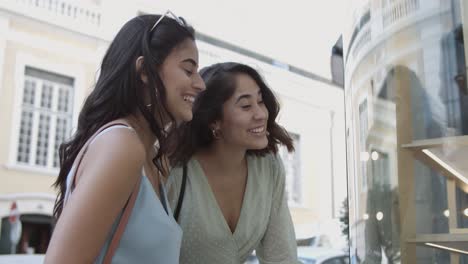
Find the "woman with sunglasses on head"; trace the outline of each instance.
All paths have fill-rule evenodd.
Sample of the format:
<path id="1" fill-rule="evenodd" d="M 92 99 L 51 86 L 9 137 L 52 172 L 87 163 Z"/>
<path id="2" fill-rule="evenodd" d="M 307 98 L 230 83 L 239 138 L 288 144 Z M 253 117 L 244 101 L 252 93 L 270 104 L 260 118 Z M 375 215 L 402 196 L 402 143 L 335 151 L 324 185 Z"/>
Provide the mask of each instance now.
<path id="1" fill-rule="evenodd" d="M 220 63 L 200 70 L 207 88 L 197 98 L 194 104 L 192 121 L 181 125 L 182 139 L 179 146 L 171 154 L 171 161 L 176 167 L 171 171 L 169 179 L 170 195 L 170 202 L 178 215 L 178 220 L 184 232 L 182 240 L 180 263 L 187 264 L 243 263 L 254 249 L 261 263 L 298 263 L 294 230 L 285 195 L 285 171 L 280 158 L 276 155 L 279 143 L 285 145 L 289 151 L 293 150 L 292 140 L 288 134 L 275 120 L 279 112 L 279 105 L 273 93 L 254 69 L 246 65 L 235 63 Z"/>
<path id="2" fill-rule="evenodd" d="M 60 146 L 60 172 L 55 184 L 59 192 L 53 213 L 58 219 L 45 259 L 45 263 L 179 263 L 181 232 L 168 205 L 164 185 L 164 163 L 162 158 L 167 148 L 168 127 L 173 123 L 192 120 L 193 98 L 206 87 L 197 71 L 198 63 L 198 50 L 195 43 L 193 29 L 169 11 L 163 15 L 144 15 L 134 18 L 125 24 L 111 43 L 103 59 L 98 80 L 93 91 L 87 98 L 80 113 L 77 130 L 71 140 Z"/>

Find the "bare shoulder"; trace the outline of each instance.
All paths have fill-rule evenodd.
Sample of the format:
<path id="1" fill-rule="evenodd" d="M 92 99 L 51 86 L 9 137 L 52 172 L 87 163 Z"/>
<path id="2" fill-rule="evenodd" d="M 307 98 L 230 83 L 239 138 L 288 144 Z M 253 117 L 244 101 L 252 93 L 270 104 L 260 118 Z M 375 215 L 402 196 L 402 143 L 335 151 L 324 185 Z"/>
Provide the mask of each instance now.
<path id="1" fill-rule="evenodd" d="M 135 131 L 126 127 L 113 127 L 108 129 L 98 136 L 96 138 L 89 146 L 85 156 L 83 157 L 82 166 L 79 170 L 79 174 L 85 171 L 93 171 L 97 172 L 102 171 L 107 171 L 116 172 L 112 175 L 122 175 L 122 172 L 126 172 L 139 171 L 143 165 L 146 155 L 145 148 Z"/>
<path id="2" fill-rule="evenodd" d="M 125 127 L 111 127 L 101 135 L 97 137 L 95 141 L 89 146 L 89 151 L 106 151 L 111 153 L 114 155 L 120 155 L 123 153 L 128 155 L 131 159 L 130 155 L 135 155 L 134 159 L 144 159 L 145 155 L 145 148 L 137 134 L 133 129 Z"/>
<path id="3" fill-rule="evenodd" d="M 115 220 L 124 207 L 137 183 L 138 179 L 142 176 L 141 171 L 145 158 L 145 149 L 134 131 L 124 127 L 118 127 L 107 130 L 98 136 L 89 146 L 78 171 L 75 187 L 58 221 L 48 250 L 46 263 L 68 263 L 73 260 L 77 263 L 90 263 L 94 262 L 108 235 Z"/>

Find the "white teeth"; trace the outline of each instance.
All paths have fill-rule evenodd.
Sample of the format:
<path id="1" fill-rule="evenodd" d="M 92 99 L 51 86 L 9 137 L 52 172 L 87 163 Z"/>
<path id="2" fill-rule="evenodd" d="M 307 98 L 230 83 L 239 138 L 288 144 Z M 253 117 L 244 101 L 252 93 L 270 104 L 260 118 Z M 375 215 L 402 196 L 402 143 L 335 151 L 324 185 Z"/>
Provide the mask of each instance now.
<path id="1" fill-rule="evenodd" d="M 195 97 L 191 96 L 185 96 L 183 97 L 184 101 L 187 101 L 193 103 L 195 101 Z"/>
<path id="2" fill-rule="evenodd" d="M 265 129 L 265 127 L 261 127 L 257 128 L 249 130 L 249 132 L 256 133 L 262 133 Z"/>

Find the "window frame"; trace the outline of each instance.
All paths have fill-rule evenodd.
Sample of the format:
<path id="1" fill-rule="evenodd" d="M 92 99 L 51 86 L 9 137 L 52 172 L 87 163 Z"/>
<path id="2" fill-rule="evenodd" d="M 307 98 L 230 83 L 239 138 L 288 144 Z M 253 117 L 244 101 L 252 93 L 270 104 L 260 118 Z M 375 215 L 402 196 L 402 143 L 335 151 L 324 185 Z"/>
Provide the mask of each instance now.
<path id="1" fill-rule="evenodd" d="M 43 175 L 54 176 L 58 175 L 59 169 L 52 166 L 46 166 L 25 164 L 17 161 L 19 142 L 19 137 L 21 122 L 21 116 L 23 109 L 24 83 L 27 77 L 25 72 L 27 67 L 64 76 L 74 80 L 72 90 L 70 96 L 70 100 L 72 108 L 71 113 L 71 124 L 68 137 L 75 131 L 79 112 L 79 108 L 84 97 L 83 85 L 85 73 L 84 69 L 80 64 L 62 63 L 55 61 L 51 57 L 40 58 L 29 53 L 19 52 L 16 56 L 16 62 L 14 76 L 13 98 L 14 98 L 12 113 L 11 128 L 10 133 L 8 162 L 5 167 L 8 169 Z M 37 131 L 32 131 L 31 140 L 31 146 L 37 144 Z M 53 163 L 53 154 L 48 154 L 48 165 L 51 158 Z M 49 127 L 49 131 L 52 131 L 55 136 L 55 127 Z M 56 140 L 50 134 L 48 139 Z M 39 117 L 39 114 L 34 115 Z M 49 150 L 52 148 L 49 145 Z M 41 111 L 34 111 L 38 113 Z"/>
<path id="2" fill-rule="evenodd" d="M 285 147 L 281 145 L 279 147 L 279 155 L 283 163 L 285 170 L 285 189 L 286 187 L 288 205 L 292 207 L 304 207 L 304 193 L 302 188 L 302 184 L 303 180 L 301 153 L 300 154 L 301 137 L 300 133 L 297 133 L 289 131 L 288 132 L 293 140 L 293 144 L 295 148 L 294 152 L 289 154 L 294 156 L 294 163 L 293 165 L 297 174 L 294 177 L 293 181 L 299 181 L 298 183 L 294 182 L 294 185 L 298 184 L 297 185 L 299 190 L 299 196 L 298 201 L 294 201 L 294 199 L 290 199 L 290 194 L 289 196 L 287 181 L 288 181 L 287 170 L 287 162 L 281 154 L 285 151 L 287 152 Z M 292 190 L 296 190 L 296 186 L 292 186 Z"/>

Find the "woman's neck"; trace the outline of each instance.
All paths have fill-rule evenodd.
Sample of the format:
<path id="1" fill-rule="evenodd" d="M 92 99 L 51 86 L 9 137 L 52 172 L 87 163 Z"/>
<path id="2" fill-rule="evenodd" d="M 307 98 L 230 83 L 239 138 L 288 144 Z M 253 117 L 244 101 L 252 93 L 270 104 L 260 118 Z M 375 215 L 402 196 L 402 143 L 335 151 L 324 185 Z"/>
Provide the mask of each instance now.
<path id="1" fill-rule="evenodd" d="M 207 163 L 204 165 L 208 165 L 222 171 L 229 172 L 234 172 L 238 171 L 244 167 L 246 163 L 245 164 L 246 154 L 246 150 L 229 146 L 220 142 L 215 142 L 209 147 L 196 153 L 196 158 L 203 163 Z"/>
<path id="2" fill-rule="evenodd" d="M 132 127 L 134 129 L 135 129 L 143 144 L 148 154 L 149 153 L 153 153 L 154 151 L 154 146 L 156 142 L 156 137 L 151 129 L 151 128 L 147 120 L 144 118 L 142 114 L 134 114 L 126 118 L 129 123 Z"/>

